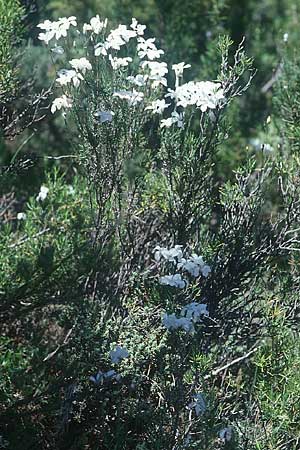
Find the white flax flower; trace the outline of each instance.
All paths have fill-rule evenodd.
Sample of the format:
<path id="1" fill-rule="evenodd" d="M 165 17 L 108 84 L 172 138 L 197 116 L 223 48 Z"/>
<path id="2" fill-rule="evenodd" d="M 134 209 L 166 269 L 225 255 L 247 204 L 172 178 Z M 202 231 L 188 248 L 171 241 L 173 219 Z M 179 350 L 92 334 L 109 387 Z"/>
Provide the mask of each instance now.
<path id="1" fill-rule="evenodd" d="M 92 70 L 92 66 L 88 59 L 84 57 L 77 59 L 73 59 L 69 61 L 70 64 L 75 70 L 80 71 L 84 74 L 85 74 L 87 70 Z"/>
<path id="2" fill-rule="evenodd" d="M 127 101 L 130 106 L 135 106 L 143 100 L 144 94 L 133 89 L 133 91 L 126 91 L 124 90 L 115 92 L 113 95 L 113 96 Z"/>
<path id="3" fill-rule="evenodd" d="M 43 201 L 47 198 L 49 190 L 49 188 L 46 188 L 48 187 L 42 185 L 40 188 L 40 191 L 37 197 L 36 198 L 37 201 Z"/>
<path id="4" fill-rule="evenodd" d="M 195 324 L 201 320 L 202 316 L 209 316 L 209 313 L 207 309 L 207 305 L 195 302 L 193 302 L 189 304 L 184 306 L 181 311 L 181 316 L 185 317 L 192 320 Z"/>
<path id="5" fill-rule="evenodd" d="M 95 34 L 99 34 L 102 30 L 106 28 L 107 24 L 107 19 L 106 19 L 103 21 L 102 22 L 98 14 L 96 16 L 91 18 L 89 24 L 84 24 L 83 27 L 83 33 L 85 34 L 89 31 Z"/>
<path id="6" fill-rule="evenodd" d="M 168 105 L 164 99 L 160 100 L 158 100 L 152 101 L 150 105 L 144 109 L 149 110 L 150 110 L 155 114 L 162 114 L 166 108 L 167 108 L 171 105 L 169 103 Z"/>
<path id="7" fill-rule="evenodd" d="M 181 274 L 175 274 L 173 275 L 168 275 L 160 277 L 159 282 L 161 285 L 165 285 L 182 289 L 187 285 L 187 281 L 182 278 Z"/>
<path id="8" fill-rule="evenodd" d="M 79 73 L 72 69 L 71 70 L 67 69 L 63 69 L 58 72 L 58 77 L 55 81 L 62 86 L 64 86 L 72 82 L 75 88 L 79 86 L 81 81 L 84 80 L 83 76 Z"/>
<path id="9" fill-rule="evenodd" d="M 56 98 L 53 102 L 51 107 L 51 111 L 52 115 L 56 110 L 60 110 L 62 108 L 71 108 L 73 105 L 73 100 L 64 94 L 60 97 Z"/>
<path id="10" fill-rule="evenodd" d="M 189 318 L 182 317 L 178 318 L 176 316 L 173 312 L 172 314 L 164 314 L 163 317 L 162 322 L 166 329 L 170 331 L 181 329 L 189 333 L 193 334 L 195 331 L 193 323 Z"/>
<path id="11" fill-rule="evenodd" d="M 193 401 L 188 405 L 188 409 L 194 409 L 195 411 L 196 416 L 203 415 L 206 410 L 206 404 L 202 394 L 200 393 L 193 395 Z"/>
<path id="12" fill-rule="evenodd" d="M 130 61 L 131 62 L 132 62 L 132 58 L 131 57 L 127 57 L 121 58 L 113 57 L 110 55 L 109 54 L 109 59 L 113 69 L 116 70 L 122 67 L 127 67 Z"/>
<path id="13" fill-rule="evenodd" d="M 155 40 L 155 38 L 150 38 L 146 40 L 144 38 L 140 37 L 139 39 L 138 37 L 137 51 L 138 55 L 141 59 L 145 57 L 149 60 L 159 59 L 162 54 L 164 54 L 164 50 L 157 49 L 156 45 L 154 44 Z"/>
<path id="14" fill-rule="evenodd" d="M 117 364 L 123 359 L 127 358 L 129 355 L 127 349 L 120 346 L 116 346 L 115 349 L 111 350 L 109 355 L 113 364 Z"/>
<path id="15" fill-rule="evenodd" d="M 132 18 L 132 22 L 130 26 L 139 36 L 143 35 L 146 28 L 146 26 L 144 25 L 139 24 L 137 20 L 134 18 Z"/>

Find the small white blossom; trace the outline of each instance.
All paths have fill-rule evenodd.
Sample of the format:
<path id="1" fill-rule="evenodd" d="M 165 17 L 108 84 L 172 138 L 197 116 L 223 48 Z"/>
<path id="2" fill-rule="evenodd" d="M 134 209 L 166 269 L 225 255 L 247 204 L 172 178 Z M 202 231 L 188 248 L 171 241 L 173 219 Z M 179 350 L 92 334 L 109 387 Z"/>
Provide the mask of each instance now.
<path id="1" fill-rule="evenodd" d="M 192 82 L 185 83 L 180 86 L 176 86 L 175 91 L 170 89 L 168 94 L 166 94 L 166 97 L 170 97 L 175 100 L 178 106 L 182 106 L 184 108 L 193 105 L 201 109 L 202 112 L 204 112 L 208 109 L 215 109 L 219 104 L 220 106 L 220 102 L 224 97 L 224 92 L 222 88 L 220 83 L 216 83 L 208 81 L 204 81 L 198 82 L 190 81 Z"/>
<path id="2" fill-rule="evenodd" d="M 283 38 L 283 40 L 285 43 L 288 42 L 289 34 L 288 33 L 284 33 Z"/>
<path id="3" fill-rule="evenodd" d="M 198 256 L 197 254 L 193 254 L 187 259 L 182 259 L 182 260 L 178 265 L 178 267 L 183 269 L 190 273 L 193 277 L 198 277 L 201 272 L 202 276 L 207 277 L 211 271 L 211 267 L 204 263 L 202 256 Z"/>
<path id="4" fill-rule="evenodd" d="M 84 74 L 86 73 L 86 70 L 92 70 L 92 66 L 88 59 L 84 57 L 77 59 L 73 59 L 69 61 L 70 64 L 75 70 L 80 71 Z"/>
<path id="5" fill-rule="evenodd" d="M 55 47 L 51 48 L 51 52 L 55 53 L 56 54 L 60 55 L 64 54 L 64 50 L 63 47 L 59 46 L 53 46 Z"/>
<path id="6" fill-rule="evenodd" d="M 160 123 L 160 127 L 162 128 L 164 127 L 168 128 L 175 124 L 176 124 L 178 128 L 183 128 L 184 124 L 183 120 L 184 118 L 184 117 L 183 113 L 177 113 L 177 111 L 173 111 L 170 117 L 166 119 L 162 119 Z"/>
<path id="7" fill-rule="evenodd" d="M 137 35 L 141 36 L 142 35 L 144 34 L 144 29 L 145 31 L 146 27 L 147 26 L 139 24 L 137 20 L 134 18 L 132 18 L 132 22 L 130 26 L 135 32 L 136 30 Z"/>
<path id="8" fill-rule="evenodd" d="M 94 118 L 99 122 L 101 123 L 110 122 L 112 121 L 114 114 L 114 112 L 110 111 L 96 111 L 94 114 Z"/>
<path id="9" fill-rule="evenodd" d="M 128 101 L 129 105 L 131 106 L 135 106 L 140 102 L 143 100 L 144 94 L 141 92 L 135 91 L 133 88 L 133 91 L 126 91 L 124 90 L 115 92 L 113 95 L 115 97 Z"/>
<path id="10" fill-rule="evenodd" d="M 138 55 L 141 59 L 145 57 L 150 60 L 159 59 L 160 55 L 164 54 L 164 51 L 162 50 L 157 49 L 156 45 L 154 44 L 155 40 L 155 38 L 150 38 L 146 40 L 143 38 L 139 38 L 138 40 L 137 49 Z"/>
<path id="11" fill-rule="evenodd" d="M 227 427 L 220 430 L 219 434 L 219 438 L 224 442 L 229 442 L 232 438 L 232 429 L 231 427 Z"/>
<path id="12" fill-rule="evenodd" d="M 184 317 L 177 318 L 175 314 L 171 314 L 164 314 L 163 317 L 162 321 L 164 326 L 170 331 L 180 329 L 182 329 L 188 333 L 194 333 L 195 330 L 194 327 L 192 320 Z"/>
<path id="13" fill-rule="evenodd" d="M 60 97 L 56 98 L 53 102 L 51 108 L 51 113 L 53 113 L 57 110 L 59 110 L 62 108 L 71 108 L 73 104 L 73 103 L 72 99 L 68 97 L 65 94 Z"/>
<path id="14" fill-rule="evenodd" d="M 149 74 L 148 76 L 149 78 L 152 82 L 152 88 L 156 88 L 160 85 L 167 86 L 167 80 L 165 76 L 168 72 L 167 63 L 165 62 L 151 61 L 147 60 L 141 62 L 141 68 L 144 70 L 148 70 Z"/>
<path id="15" fill-rule="evenodd" d="M 127 349 L 119 346 L 116 346 L 115 349 L 110 351 L 110 356 L 112 363 L 117 364 L 123 359 L 127 358 L 129 355 Z"/>
<path id="16" fill-rule="evenodd" d="M 99 371 L 95 376 L 90 376 L 89 378 L 93 383 L 97 385 L 101 383 L 102 385 L 104 381 L 106 379 L 114 379 L 117 381 L 119 381 L 121 377 L 119 377 L 121 376 L 114 371 L 116 370 L 110 370 L 106 372 Z"/>
<path id="17" fill-rule="evenodd" d="M 189 64 L 185 64 L 184 62 L 180 62 L 182 63 L 174 64 L 173 63 L 172 68 L 175 72 L 176 77 L 181 77 L 183 74 L 184 69 L 190 68 L 192 66 Z"/>
<path id="18" fill-rule="evenodd" d="M 68 194 L 73 195 L 75 194 L 75 188 L 71 185 L 69 185 L 67 186 Z"/>
<path id="19" fill-rule="evenodd" d="M 44 201 L 47 197 L 49 191 L 49 187 L 48 189 L 47 187 L 42 185 L 40 188 L 40 191 L 37 197 L 36 198 L 37 201 Z"/>
<path id="20" fill-rule="evenodd" d="M 156 246 L 154 249 L 154 257 L 156 261 L 160 261 L 162 257 L 166 260 L 170 262 L 174 262 L 181 261 L 183 254 L 182 249 L 182 245 L 175 245 L 175 246 L 169 249 L 165 247 Z"/>
<path id="21" fill-rule="evenodd" d="M 41 23 L 36 26 L 46 31 L 44 33 L 40 33 L 37 38 L 41 40 L 47 44 L 54 38 L 57 40 L 62 37 L 66 37 L 70 26 L 77 26 L 76 16 L 72 16 L 67 18 L 68 17 L 61 18 L 56 21 L 50 22 L 52 21 L 47 20 Z"/>
<path id="22" fill-rule="evenodd" d="M 22 212 L 19 212 L 17 215 L 17 220 L 25 220 L 27 216 L 26 217 L 26 213 Z"/>
<path id="23" fill-rule="evenodd" d="M 186 280 L 182 279 L 182 278 L 181 274 L 176 274 L 172 275 L 168 275 L 160 277 L 159 282 L 162 285 L 166 285 L 174 287 L 181 288 L 179 289 L 185 288 L 186 284 L 187 284 Z"/>
<path id="24" fill-rule="evenodd" d="M 72 69 L 71 70 L 67 69 L 63 69 L 58 72 L 58 77 L 55 81 L 62 86 L 64 86 L 72 82 L 75 88 L 79 86 L 81 81 L 84 80 L 83 76 L 79 73 Z"/>
<path id="25" fill-rule="evenodd" d="M 196 302 L 193 302 L 183 307 L 181 311 L 181 316 L 183 316 L 189 319 L 192 319 L 196 324 L 200 320 L 202 316 L 209 316 L 209 313 L 207 309 L 207 305 L 205 304 L 200 304 Z"/>
<path id="26" fill-rule="evenodd" d="M 206 404 L 202 394 L 200 393 L 194 395 L 193 400 L 188 406 L 188 409 L 194 409 L 195 411 L 196 416 L 202 415 L 206 410 Z"/>
<path id="27" fill-rule="evenodd" d="M 103 21 L 102 22 L 98 14 L 94 17 L 92 17 L 89 24 L 84 24 L 83 27 L 83 32 L 84 34 L 90 31 L 93 33 L 98 34 L 104 29 L 106 28 L 107 24 L 107 19 L 106 19 Z"/>
<path id="28" fill-rule="evenodd" d="M 151 105 L 150 105 L 144 109 L 149 110 L 150 110 L 154 113 L 162 114 L 164 110 L 170 106 L 170 104 L 167 104 L 163 98 L 162 100 L 158 100 L 152 101 Z"/>
<path id="29" fill-rule="evenodd" d="M 127 57 L 121 58 L 113 57 L 110 55 L 109 54 L 109 59 L 111 63 L 113 69 L 116 70 L 120 68 L 120 67 L 124 67 L 128 66 L 129 62 L 132 62 L 132 58 L 131 57 Z"/>
<path id="30" fill-rule="evenodd" d="M 120 48 L 128 42 L 131 38 L 136 37 L 137 33 L 136 31 L 127 29 L 128 28 L 124 25 L 119 25 L 118 28 L 111 30 L 108 36 L 104 45 L 106 49 L 120 50 Z"/>
<path id="31" fill-rule="evenodd" d="M 148 78 L 148 76 L 146 75 L 138 74 L 134 77 L 135 76 L 129 76 L 128 75 L 127 80 L 133 84 L 134 84 L 139 87 L 141 87 L 145 86 L 146 82 Z"/>
<path id="32" fill-rule="evenodd" d="M 94 55 L 97 56 L 101 56 L 99 55 L 105 56 L 107 55 L 107 51 L 109 47 L 107 43 L 99 43 L 94 46 Z"/>
<path id="33" fill-rule="evenodd" d="M 151 61 L 146 60 L 141 63 L 141 66 L 143 69 L 148 68 L 150 71 L 150 78 L 156 76 L 162 76 L 162 77 L 168 73 L 167 63 L 163 62 Z"/>

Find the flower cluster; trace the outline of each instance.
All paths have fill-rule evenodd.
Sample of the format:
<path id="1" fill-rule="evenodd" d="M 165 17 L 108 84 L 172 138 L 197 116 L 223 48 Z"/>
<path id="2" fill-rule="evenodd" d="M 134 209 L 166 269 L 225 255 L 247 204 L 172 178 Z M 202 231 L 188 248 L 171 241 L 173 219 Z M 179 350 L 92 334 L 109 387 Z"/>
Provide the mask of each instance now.
<path id="1" fill-rule="evenodd" d="M 106 380 L 113 380 L 120 381 L 121 377 L 115 370 L 112 369 L 106 372 L 98 371 L 98 373 L 94 376 L 90 376 L 90 380 L 95 384 L 97 385 L 102 384 Z M 117 364 L 123 359 L 127 358 L 129 355 L 127 349 L 120 346 L 116 346 L 113 350 L 111 350 L 109 354 L 111 361 L 113 364 Z"/>
<path id="2" fill-rule="evenodd" d="M 128 103 L 129 107 L 136 107 L 143 101 L 146 110 L 153 114 L 165 115 L 166 110 L 170 111 L 168 117 L 161 117 L 160 124 L 161 128 L 169 128 L 175 125 L 179 128 L 184 128 L 185 109 L 191 106 L 200 109 L 202 113 L 222 106 L 224 99 L 224 92 L 220 83 L 208 81 L 192 81 L 181 84 L 184 70 L 190 68 L 190 64 L 183 62 L 171 65 L 175 75 L 175 84 L 174 89 L 168 88 L 167 77 L 168 71 L 167 63 L 159 60 L 165 52 L 158 48 L 154 38 L 144 38 L 146 26 L 138 23 L 134 17 L 129 27 L 122 24 L 107 32 L 107 19 L 101 19 L 97 14 L 88 24 L 84 24 L 82 31 L 76 30 L 78 36 L 82 35 L 89 40 L 96 58 L 92 63 L 97 65 L 97 57 L 107 59 L 107 67 L 114 71 L 121 71 L 128 70 L 131 74 L 124 78 L 124 86 L 113 87 L 112 99 L 117 98 Z M 93 69 L 92 64 L 87 57 L 70 59 L 69 63 L 72 68 L 65 68 L 58 71 L 57 83 L 60 87 L 77 88 L 85 81 L 85 73 Z M 57 40 L 67 36 L 69 28 L 77 26 L 76 17 L 72 16 L 68 18 L 60 18 L 57 22 L 45 21 L 37 26 L 46 32 L 39 33 L 39 39 L 48 44 L 53 38 Z M 62 108 L 72 108 L 72 93 L 69 91 L 54 101 L 51 109 L 52 113 Z M 125 48 L 130 41 L 135 41 L 135 53 L 130 56 L 124 54 Z M 65 52 L 64 47 L 55 45 L 51 50 L 60 55 Z M 167 93 L 161 98 L 157 96 L 161 93 L 161 88 L 167 88 Z M 138 71 L 134 74 L 134 69 L 138 66 Z M 72 49 L 76 48 L 75 41 Z M 86 49 L 91 48 L 85 44 Z"/>
<path id="3" fill-rule="evenodd" d="M 51 21 L 47 20 L 37 26 L 43 30 L 45 30 L 45 32 L 39 34 L 37 38 L 44 42 L 48 45 L 49 41 L 53 39 L 59 40 L 62 37 L 67 37 L 67 33 L 71 25 L 75 27 L 77 26 L 76 16 L 72 16 L 67 18 L 59 18 L 58 21 Z"/>
<path id="4" fill-rule="evenodd" d="M 169 93 L 165 95 L 175 100 L 176 105 L 185 108 L 189 106 L 195 106 L 199 108 L 202 112 L 206 112 L 208 108 L 209 109 L 214 109 L 220 104 L 220 100 L 224 99 L 224 93 L 220 83 L 216 83 L 209 81 L 204 81 L 198 82 L 193 81 L 186 83 L 179 86 L 174 90 L 169 89 Z"/>
<path id="5" fill-rule="evenodd" d="M 176 245 L 169 249 L 165 247 L 156 246 L 154 249 L 154 257 L 157 262 L 159 262 L 162 260 L 175 264 L 177 270 L 180 269 L 187 272 L 192 276 L 196 278 L 201 275 L 206 278 L 211 272 L 210 266 L 205 263 L 202 256 L 200 256 L 194 253 L 190 256 L 186 258 L 183 257 L 182 245 Z M 182 278 L 181 274 L 175 274 L 173 275 L 167 275 L 160 278 L 160 284 L 168 285 L 176 287 L 183 288 L 188 284 L 187 280 Z"/>
<path id="6" fill-rule="evenodd" d="M 189 333 L 194 333 L 195 331 L 194 325 L 202 320 L 202 316 L 209 316 L 209 313 L 207 309 L 207 305 L 195 302 L 186 305 L 181 309 L 180 316 L 182 317 L 176 317 L 175 313 L 169 314 L 164 314 L 163 319 L 163 325 L 169 330 L 183 329 L 185 331 Z"/>

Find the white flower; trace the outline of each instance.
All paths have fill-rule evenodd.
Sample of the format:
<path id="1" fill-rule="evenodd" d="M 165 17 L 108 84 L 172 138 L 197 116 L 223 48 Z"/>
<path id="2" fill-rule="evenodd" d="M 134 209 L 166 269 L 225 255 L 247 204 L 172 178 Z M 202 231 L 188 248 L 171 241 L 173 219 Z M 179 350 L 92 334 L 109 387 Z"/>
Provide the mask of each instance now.
<path id="1" fill-rule="evenodd" d="M 170 128 L 173 124 L 174 123 L 172 117 L 169 118 L 165 119 L 162 119 L 160 125 L 161 128 L 165 127 L 166 128 Z"/>
<path id="2" fill-rule="evenodd" d="M 178 265 L 178 267 L 183 269 L 190 273 L 192 276 L 197 277 L 201 274 L 205 277 L 207 277 L 211 271 L 211 270 L 210 266 L 206 265 L 203 260 L 202 256 L 198 256 L 197 254 L 193 254 L 187 259 L 183 259 Z"/>
<path id="3" fill-rule="evenodd" d="M 38 38 L 48 44 L 50 40 L 54 38 L 57 40 L 63 37 L 67 37 L 67 32 L 72 24 L 73 27 L 77 26 L 76 16 L 72 16 L 68 18 L 64 17 L 57 20 L 59 21 L 50 22 L 52 21 L 47 20 L 37 26 L 45 31 L 45 33 L 39 33 Z"/>
<path id="4" fill-rule="evenodd" d="M 127 80 L 133 84 L 134 84 L 139 87 L 141 87 L 145 85 L 148 78 L 148 76 L 146 75 L 138 74 L 134 77 L 135 76 L 129 76 L 128 75 Z"/>
<path id="5" fill-rule="evenodd" d="M 142 61 L 141 65 L 142 69 L 147 69 L 148 67 L 149 73 L 148 77 L 152 82 L 152 86 L 153 88 L 157 87 L 161 84 L 162 85 L 167 86 L 167 80 L 165 76 L 168 72 L 167 64 L 164 62 L 151 61 L 145 60 L 147 61 Z"/>
<path id="6" fill-rule="evenodd" d="M 144 25 L 138 24 L 137 20 L 134 18 L 132 18 L 132 22 L 130 26 L 135 32 L 136 30 L 137 35 L 143 35 L 146 28 L 146 26 Z"/>
<path id="7" fill-rule="evenodd" d="M 94 383 L 97 385 L 101 383 L 102 385 L 104 381 L 106 379 L 114 379 L 117 381 L 119 381 L 121 377 L 119 377 L 121 376 L 114 371 L 116 370 L 110 370 L 106 372 L 99 371 L 95 376 L 90 376 L 89 379 Z"/>
<path id="8" fill-rule="evenodd" d="M 227 427 L 220 430 L 219 434 L 219 438 L 224 442 L 229 442 L 232 438 L 232 429 L 231 427 Z"/>
<path id="9" fill-rule="evenodd" d="M 202 274 L 205 278 L 209 276 L 208 275 L 211 273 L 211 269 L 210 266 L 206 265 L 205 265 L 201 267 L 201 272 Z"/>
<path id="10" fill-rule="evenodd" d="M 67 85 L 67 84 L 72 82 L 75 88 L 79 86 L 81 81 L 84 80 L 83 76 L 79 73 L 72 69 L 71 70 L 67 69 L 63 69 L 58 72 L 58 77 L 55 81 L 62 86 Z"/>
<path id="11" fill-rule="evenodd" d="M 110 122 L 112 121 L 114 114 L 114 112 L 110 111 L 96 111 L 94 114 L 95 119 L 99 122 L 101 123 Z"/>
<path id="12" fill-rule="evenodd" d="M 117 29 L 114 30 L 114 31 L 116 35 L 119 34 L 124 41 L 127 42 L 131 39 L 131 38 L 136 37 L 137 33 L 136 31 L 127 29 L 128 28 L 124 25 L 122 25 L 120 24 Z"/>
<path id="13" fill-rule="evenodd" d="M 175 72 L 176 77 L 181 77 L 183 74 L 184 69 L 189 68 L 192 66 L 189 64 L 185 64 L 184 62 L 180 62 L 182 63 L 174 64 L 173 63 L 172 68 Z"/>
<path id="14" fill-rule="evenodd" d="M 48 31 L 45 33 L 39 33 L 38 38 L 39 40 L 44 41 L 47 46 L 49 42 L 55 35 L 55 31 Z"/>
<path id="15" fill-rule="evenodd" d="M 187 284 L 186 280 L 182 279 L 182 278 L 181 274 L 176 274 L 172 275 L 165 275 L 167 276 L 160 277 L 159 282 L 161 285 L 165 285 L 181 288 L 179 289 L 185 288 L 186 284 Z"/>
<path id="16" fill-rule="evenodd" d="M 283 38 L 283 40 L 285 43 L 288 42 L 289 34 L 288 33 L 284 33 Z"/>
<path id="17" fill-rule="evenodd" d="M 181 311 L 181 316 L 183 316 L 189 319 L 191 319 L 196 323 L 200 320 L 202 316 L 209 316 L 209 313 L 207 309 L 207 305 L 203 304 L 200 304 L 196 302 L 193 302 L 183 307 Z"/>
<path id="18" fill-rule="evenodd" d="M 163 324 L 169 331 L 176 330 L 181 328 L 182 329 L 188 333 L 194 333 L 194 327 L 193 323 L 190 319 L 182 317 L 178 319 L 174 313 L 172 314 L 164 314 L 162 320 Z"/>
<path id="19" fill-rule="evenodd" d="M 107 51 L 109 47 L 107 43 L 99 43 L 94 46 L 94 55 L 97 56 L 101 56 L 99 55 L 105 56 L 107 55 Z"/>
<path id="20" fill-rule="evenodd" d="M 141 66 L 144 70 L 144 68 L 149 68 L 150 72 L 150 77 L 157 76 L 163 76 L 168 73 L 167 63 L 163 62 L 151 61 L 146 60 L 141 63 Z"/>
<path id="21" fill-rule="evenodd" d="M 107 19 L 106 19 L 103 21 L 101 21 L 99 15 L 95 15 L 97 16 L 91 18 L 90 23 L 91 24 L 84 24 L 83 27 L 83 32 L 84 34 L 91 30 L 92 33 L 99 34 L 107 25 Z"/>
<path id="22" fill-rule="evenodd" d="M 75 188 L 71 185 L 69 185 L 67 186 L 68 194 L 73 195 L 75 194 Z"/>
<path id="23" fill-rule="evenodd" d="M 56 98 L 53 102 L 51 108 L 51 113 L 53 113 L 57 110 L 59 110 L 62 108 L 71 108 L 73 104 L 73 100 L 64 94 L 60 97 Z"/>
<path id="24" fill-rule="evenodd" d="M 144 94 L 141 92 L 135 91 L 133 88 L 133 92 L 129 91 L 122 90 L 124 91 L 118 91 L 113 94 L 113 96 L 128 101 L 129 105 L 131 106 L 135 106 L 140 102 L 143 100 Z"/>
<path id="25" fill-rule="evenodd" d="M 17 220 L 25 220 L 27 216 L 26 217 L 26 213 L 22 212 L 19 212 L 17 215 Z"/>
<path id="26" fill-rule="evenodd" d="M 100 370 L 95 376 L 90 376 L 89 378 L 93 383 L 98 385 L 99 383 L 103 381 L 103 374 Z"/>
<path id="27" fill-rule="evenodd" d="M 117 364 L 123 359 L 127 358 L 129 355 L 129 354 L 126 348 L 123 348 L 119 346 L 116 346 L 114 350 L 111 350 L 109 354 L 111 359 L 112 363 Z"/>
<path id="28" fill-rule="evenodd" d="M 49 20 L 45 20 L 45 21 L 37 25 L 37 27 L 38 27 L 45 30 L 45 31 L 49 31 L 52 30 L 53 26 L 53 22 Z"/>
<path id="29" fill-rule="evenodd" d="M 206 404 L 202 394 L 200 393 L 194 395 L 193 400 L 188 406 L 189 409 L 194 409 L 197 416 L 202 415 L 206 410 Z"/>
<path id="30" fill-rule="evenodd" d="M 181 260 L 183 255 L 182 250 L 182 245 L 176 245 L 172 248 L 168 249 L 164 247 L 156 246 L 154 249 L 154 257 L 156 261 L 160 261 L 161 257 L 170 262 L 182 261 Z"/>
<path id="31" fill-rule="evenodd" d="M 121 58 L 113 57 L 110 55 L 109 54 L 109 59 L 111 63 L 113 69 L 116 70 L 120 68 L 120 67 L 124 67 L 128 66 L 129 62 L 132 62 L 132 58 L 131 57 L 127 57 Z"/>
<path id="32" fill-rule="evenodd" d="M 170 106 L 170 104 L 167 104 L 163 98 L 162 100 L 158 100 L 152 101 L 151 105 L 150 105 L 144 109 L 148 110 L 152 110 L 154 114 L 155 113 L 162 114 L 164 110 Z"/>
<path id="33" fill-rule="evenodd" d="M 85 74 L 86 70 L 92 70 L 92 66 L 88 59 L 84 57 L 77 59 L 73 59 L 69 61 L 70 64 L 75 70 L 80 71 L 84 74 Z"/>
<path id="34" fill-rule="evenodd" d="M 173 111 L 170 117 L 166 119 L 162 119 L 160 123 L 160 127 L 162 128 L 164 127 L 168 128 L 172 126 L 174 124 L 176 124 L 178 128 L 183 128 L 184 124 L 183 120 L 184 118 L 184 117 L 183 113 L 178 113 L 175 111 Z"/>
<path id="35" fill-rule="evenodd" d="M 214 83 L 209 81 L 197 82 L 192 81 L 176 87 L 175 91 L 170 90 L 166 97 L 170 97 L 174 99 L 178 106 L 182 106 L 184 109 L 188 106 L 193 105 L 201 109 L 202 112 L 204 112 L 208 109 L 214 109 L 220 104 L 220 100 L 224 99 L 224 92 L 222 88 L 220 83 Z"/>
<path id="36" fill-rule="evenodd" d="M 144 38 L 140 38 L 138 39 L 137 50 L 138 55 L 142 60 L 142 58 L 147 57 L 147 59 L 152 60 L 160 58 L 160 55 L 164 54 L 164 51 L 162 50 L 157 49 L 156 45 L 154 44 L 155 40 L 155 38 L 150 38 L 146 40 Z"/>
<path id="37" fill-rule="evenodd" d="M 47 187 L 42 185 L 40 188 L 40 191 L 37 197 L 36 198 L 37 201 L 44 201 L 47 197 L 49 191 L 49 187 L 48 189 Z"/>
<path id="38" fill-rule="evenodd" d="M 118 28 L 111 30 L 111 31 L 107 37 L 106 41 L 104 45 L 107 51 L 110 48 L 116 50 L 120 50 L 121 46 L 125 45 L 129 40 L 137 35 L 136 31 L 127 29 L 128 28 L 124 25 L 119 25 Z"/>

